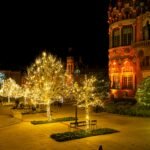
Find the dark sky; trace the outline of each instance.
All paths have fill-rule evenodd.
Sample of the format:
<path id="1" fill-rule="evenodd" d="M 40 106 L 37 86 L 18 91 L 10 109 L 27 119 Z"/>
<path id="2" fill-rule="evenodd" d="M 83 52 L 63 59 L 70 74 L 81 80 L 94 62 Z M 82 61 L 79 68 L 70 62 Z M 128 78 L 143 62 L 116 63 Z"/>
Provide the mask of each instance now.
<path id="1" fill-rule="evenodd" d="M 41 3 L 23 4 L 21 3 L 16 5 L 14 4 L 4 5 L 3 10 L 1 16 L 1 27 L 0 31 L 1 41 L 1 48 L 0 61 L 1 65 L 9 64 L 16 66 L 16 65 L 23 66 L 29 65 L 40 52 L 45 48 L 51 52 L 51 53 L 55 54 L 64 59 L 68 55 L 68 48 L 72 46 L 73 50 L 72 53 L 77 56 L 82 56 L 84 63 L 92 66 L 96 66 L 103 67 L 107 66 L 108 42 L 108 35 L 107 12 L 108 4 L 107 0 L 104 2 L 101 0 L 97 0 L 93 2 L 83 1 L 70 1 L 69 3 L 65 1 L 55 1 L 55 3 Z"/>

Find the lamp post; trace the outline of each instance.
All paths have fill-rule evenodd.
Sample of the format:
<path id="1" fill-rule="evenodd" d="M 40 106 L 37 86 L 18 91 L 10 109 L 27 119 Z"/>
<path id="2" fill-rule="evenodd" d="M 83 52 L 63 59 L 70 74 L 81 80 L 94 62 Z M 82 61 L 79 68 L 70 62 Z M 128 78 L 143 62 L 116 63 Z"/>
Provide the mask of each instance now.
<path id="1" fill-rule="evenodd" d="M 80 71 L 78 67 L 75 69 L 74 76 L 74 82 L 75 80 L 78 84 L 79 82 L 79 77 Z M 77 101 L 76 99 L 75 112 L 75 127 L 77 127 L 78 121 L 77 123 L 78 119 L 78 112 Z"/>

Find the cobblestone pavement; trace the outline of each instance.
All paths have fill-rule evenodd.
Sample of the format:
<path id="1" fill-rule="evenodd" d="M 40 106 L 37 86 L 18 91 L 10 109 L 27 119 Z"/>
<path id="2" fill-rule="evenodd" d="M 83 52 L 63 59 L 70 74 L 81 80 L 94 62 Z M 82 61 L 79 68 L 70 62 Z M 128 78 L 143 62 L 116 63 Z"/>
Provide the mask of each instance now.
<path id="1" fill-rule="evenodd" d="M 98 150 L 100 143 L 103 147 L 103 150 L 150 150 L 150 118 L 130 117 L 111 114 L 105 113 L 95 113 L 91 112 L 91 119 L 98 119 L 98 128 L 105 127 L 112 128 L 120 131 L 121 132 L 106 135 L 102 135 L 91 137 L 80 139 L 64 142 L 57 142 L 50 138 L 49 137 L 52 133 L 70 131 L 68 127 L 69 122 L 59 123 L 55 123 L 39 125 L 33 125 L 29 122 L 32 120 L 37 120 L 46 119 L 46 114 L 41 114 L 23 115 L 23 121 L 13 125 L 0 127 L 0 150 L 61 150 Z M 59 109 L 55 107 L 53 110 L 53 117 L 74 116 L 74 108 L 70 106 L 64 106 Z M 84 114 L 84 110 L 80 109 L 79 108 L 78 113 L 79 119 L 83 120 L 85 115 Z M 1 115 L 0 119 L 0 123 L 8 121 L 10 116 Z"/>

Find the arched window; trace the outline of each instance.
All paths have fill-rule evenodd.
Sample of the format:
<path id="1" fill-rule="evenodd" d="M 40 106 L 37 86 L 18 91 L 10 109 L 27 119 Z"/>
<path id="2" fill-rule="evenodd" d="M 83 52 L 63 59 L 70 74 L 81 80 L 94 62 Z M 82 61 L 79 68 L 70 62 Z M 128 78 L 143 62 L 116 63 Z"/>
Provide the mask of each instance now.
<path id="1" fill-rule="evenodd" d="M 121 46 L 120 45 L 120 32 L 118 28 L 117 28 L 113 30 L 113 47 Z"/>
<path id="2" fill-rule="evenodd" d="M 114 89 L 120 89 L 120 80 L 119 75 L 114 75 L 113 74 L 112 79 L 111 83 L 112 81 L 111 88 Z"/>
<path id="3" fill-rule="evenodd" d="M 129 62 L 125 62 L 123 67 L 122 70 L 122 89 L 133 89 L 133 68 Z"/>
<path id="4" fill-rule="evenodd" d="M 122 46 L 131 45 L 131 44 L 133 40 L 133 29 L 132 25 L 126 25 L 128 26 L 123 26 L 122 31 Z"/>
<path id="5" fill-rule="evenodd" d="M 120 89 L 120 79 L 118 65 L 115 63 L 114 62 L 111 66 L 111 88 L 114 89 Z"/>

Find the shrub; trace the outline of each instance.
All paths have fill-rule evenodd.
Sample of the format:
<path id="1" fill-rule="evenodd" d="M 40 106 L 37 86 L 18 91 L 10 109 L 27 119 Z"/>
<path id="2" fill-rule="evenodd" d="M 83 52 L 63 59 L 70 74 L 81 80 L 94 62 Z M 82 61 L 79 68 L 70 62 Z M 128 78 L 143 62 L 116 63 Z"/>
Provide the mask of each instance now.
<path id="1" fill-rule="evenodd" d="M 104 108 L 100 106 L 96 105 L 98 106 L 93 107 L 93 111 L 97 113 L 99 112 L 103 112 L 104 110 Z"/>
<path id="2" fill-rule="evenodd" d="M 111 113 L 119 114 L 124 115 L 135 116 L 146 117 L 150 117 L 150 107 L 148 106 L 141 105 L 135 104 L 137 105 L 132 105 L 126 104 L 126 105 L 118 103 L 112 103 L 106 106 L 105 107 L 105 111 Z"/>
<path id="3" fill-rule="evenodd" d="M 149 76 L 143 80 L 139 85 L 135 96 L 139 104 L 148 105 L 150 106 L 150 76 Z"/>
<path id="4" fill-rule="evenodd" d="M 70 121 L 76 120 L 75 119 L 75 117 L 66 117 L 64 118 L 57 118 L 50 121 L 46 120 L 35 121 L 31 121 L 31 123 L 35 125 L 40 124 L 54 123 L 57 122 Z"/>
<path id="5" fill-rule="evenodd" d="M 118 131 L 113 129 L 105 128 L 99 128 L 101 129 L 89 130 L 81 130 L 72 132 L 56 133 L 51 135 L 50 137 L 56 140 L 56 141 L 63 142 L 61 141 L 66 141 L 70 140 L 83 138 L 93 136 L 100 135 L 109 134 L 117 132 L 120 132 Z"/>

